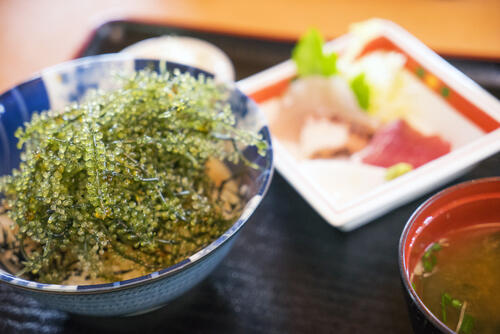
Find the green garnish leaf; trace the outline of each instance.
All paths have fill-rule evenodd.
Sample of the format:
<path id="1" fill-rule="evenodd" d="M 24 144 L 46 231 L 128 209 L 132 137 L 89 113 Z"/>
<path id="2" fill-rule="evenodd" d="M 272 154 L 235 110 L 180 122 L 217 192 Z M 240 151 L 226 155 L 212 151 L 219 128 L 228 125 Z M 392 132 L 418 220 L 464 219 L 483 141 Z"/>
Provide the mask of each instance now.
<path id="1" fill-rule="evenodd" d="M 351 81 L 350 85 L 357 99 L 359 105 L 362 109 L 367 110 L 369 106 L 370 100 L 370 88 L 366 81 L 365 77 L 365 73 L 360 73 Z"/>
<path id="2" fill-rule="evenodd" d="M 426 258 L 423 259 L 423 265 L 425 272 L 432 272 L 433 269 L 437 263 L 437 259 L 436 256 L 431 253 L 429 253 L 430 255 Z"/>
<path id="3" fill-rule="evenodd" d="M 442 247 L 439 243 L 433 243 L 427 250 L 422 257 L 422 263 L 425 272 L 432 272 L 434 268 L 437 263 L 437 259 L 434 253 L 440 251 Z"/>
<path id="4" fill-rule="evenodd" d="M 442 246 L 438 243 L 434 243 L 431 247 L 430 249 L 433 251 L 438 251 L 442 249 Z"/>
<path id="5" fill-rule="evenodd" d="M 475 318 L 470 315 L 466 313 L 464 316 L 462 323 L 459 330 L 459 333 L 470 334 L 472 331 L 474 327 Z"/>
<path id="6" fill-rule="evenodd" d="M 462 307 L 463 303 L 457 299 L 453 299 L 451 302 L 451 305 L 455 308 L 460 309 Z"/>
<path id="7" fill-rule="evenodd" d="M 413 166 L 412 165 L 407 163 L 402 162 L 391 166 L 387 168 L 385 176 L 386 181 L 392 180 L 396 178 L 413 170 Z"/>
<path id="8" fill-rule="evenodd" d="M 441 304 L 442 320 L 445 324 L 447 321 L 447 307 L 451 305 L 454 308 L 459 310 L 463 307 L 465 307 L 464 303 L 457 299 L 453 298 L 447 293 L 443 293 L 441 296 Z M 474 318 L 469 314 L 465 313 L 460 326 L 458 333 L 470 334 L 474 326 Z M 460 325 L 460 319 L 459 322 Z"/>
<path id="9" fill-rule="evenodd" d="M 441 302 L 442 318 L 443 322 L 446 322 L 447 320 L 447 315 L 446 310 L 447 306 L 451 304 L 452 299 L 450 295 L 447 293 L 443 293 L 441 297 Z"/>
<path id="10" fill-rule="evenodd" d="M 323 50 L 324 40 L 319 31 L 315 28 L 311 28 L 302 36 L 292 52 L 292 58 L 297 67 L 297 72 L 299 77 L 314 75 L 330 76 L 337 73 L 337 65 L 336 67 L 337 55 L 336 53 L 325 54 Z"/>

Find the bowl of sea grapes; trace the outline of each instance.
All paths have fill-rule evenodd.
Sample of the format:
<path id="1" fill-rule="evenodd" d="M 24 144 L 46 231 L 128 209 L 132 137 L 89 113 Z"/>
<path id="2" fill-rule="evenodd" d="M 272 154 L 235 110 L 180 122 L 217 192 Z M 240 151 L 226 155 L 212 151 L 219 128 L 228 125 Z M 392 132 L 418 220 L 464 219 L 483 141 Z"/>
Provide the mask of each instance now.
<path id="1" fill-rule="evenodd" d="M 273 170 L 272 146 L 266 122 L 255 103 L 232 85 L 215 81 L 210 73 L 184 65 L 156 60 L 138 59 L 125 55 L 103 55 L 75 60 L 43 70 L 40 74 L 0 95 L 0 240 L 0 281 L 54 308 L 81 315 L 102 316 L 128 315 L 158 308 L 184 293 L 205 278 L 229 252 L 239 232 L 260 203 L 269 186 Z"/>

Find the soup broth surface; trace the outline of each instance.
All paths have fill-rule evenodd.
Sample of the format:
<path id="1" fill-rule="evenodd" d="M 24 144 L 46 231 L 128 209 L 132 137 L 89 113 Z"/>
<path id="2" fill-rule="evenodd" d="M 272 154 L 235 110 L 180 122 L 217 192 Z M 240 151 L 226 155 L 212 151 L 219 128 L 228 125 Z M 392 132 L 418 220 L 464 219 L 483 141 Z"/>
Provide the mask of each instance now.
<path id="1" fill-rule="evenodd" d="M 462 229 L 451 233 L 430 246 L 416 267 L 413 274 L 412 283 L 417 293 L 429 310 L 450 328 L 458 333 L 500 333 L 500 223 Z"/>

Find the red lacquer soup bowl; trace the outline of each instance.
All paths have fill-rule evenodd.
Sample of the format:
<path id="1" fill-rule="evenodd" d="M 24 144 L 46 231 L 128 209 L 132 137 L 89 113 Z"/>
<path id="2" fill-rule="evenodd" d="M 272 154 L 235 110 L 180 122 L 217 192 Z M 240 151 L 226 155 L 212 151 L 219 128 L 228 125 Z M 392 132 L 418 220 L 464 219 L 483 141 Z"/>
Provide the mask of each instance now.
<path id="1" fill-rule="evenodd" d="M 444 325 L 441 321 L 428 310 L 414 290 L 410 280 L 411 274 L 427 248 L 430 244 L 454 231 L 476 225 L 489 224 L 498 224 L 500 220 L 500 177 L 492 177 L 465 182 L 451 187 L 440 192 L 429 199 L 419 207 L 409 220 L 402 233 L 399 246 L 399 260 L 400 272 L 411 319 L 413 327 L 416 333 L 456 333 Z"/>

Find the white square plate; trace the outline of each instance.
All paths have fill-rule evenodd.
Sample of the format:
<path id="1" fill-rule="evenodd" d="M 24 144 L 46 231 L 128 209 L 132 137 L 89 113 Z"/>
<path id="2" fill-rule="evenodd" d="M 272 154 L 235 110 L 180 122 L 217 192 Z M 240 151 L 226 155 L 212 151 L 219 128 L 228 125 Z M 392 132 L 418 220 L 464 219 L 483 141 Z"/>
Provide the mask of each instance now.
<path id="1" fill-rule="evenodd" d="M 330 180 L 318 178 L 311 169 L 305 169 L 277 138 L 273 138 L 276 167 L 288 181 L 326 221 L 344 231 L 352 230 L 464 173 L 476 163 L 500 150 L 500 105 L 499 101 L 431 50 L 409 33 L 397 25 L 389 21 L 377 19 L 371 21 L 372 33 L 362 52 L 364 54 L 377 50 L 388 50 L 400 52 L 406 56 L 405 68 L 419 79 L 421 86 L 431 92 L 432 97 L 420 106 L 427 121 L 432 122 L 437 133 L 452 144 L 451 152 L 393 180 L 378 184 L 358 195 L 340 199 L 328 189 L 335 185 L 326 186 Z M 296 74 L 295 64 L 289 60 L 238 82 L 239 88 L 259 103 L 264 103 L 270 99 L 281 95 Z M 326 50 L 342 52 L 353 39 L 352 35 L 347 34 L 324 45 Z M 354 164 L 350 174 L 341 176 L 344 183 L 358 178 Z M 337 176 L 334 168 L 332 168 L 332 181 Z M 355 180 L 365 183 L 371 180 Z"/>

